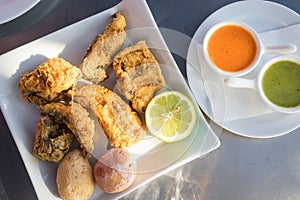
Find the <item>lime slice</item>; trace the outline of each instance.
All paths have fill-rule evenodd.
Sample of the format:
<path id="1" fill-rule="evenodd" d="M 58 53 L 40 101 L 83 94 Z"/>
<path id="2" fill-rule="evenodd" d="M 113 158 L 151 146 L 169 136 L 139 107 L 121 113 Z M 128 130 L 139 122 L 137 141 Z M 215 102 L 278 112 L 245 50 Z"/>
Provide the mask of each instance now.
<path id="1" fill-rule="evenodd" d="M 146 110 L 145 115 L 146 124 L 151 134 L 162 140 L 166 142 L 173 142 L 181 140 L 187 137 L 192 131 L 195 125 L 197 116 L 194 105 L 188 97 L 181 93 L 177 91 L 166 91 L 155 96 L 149 103 Z"/>

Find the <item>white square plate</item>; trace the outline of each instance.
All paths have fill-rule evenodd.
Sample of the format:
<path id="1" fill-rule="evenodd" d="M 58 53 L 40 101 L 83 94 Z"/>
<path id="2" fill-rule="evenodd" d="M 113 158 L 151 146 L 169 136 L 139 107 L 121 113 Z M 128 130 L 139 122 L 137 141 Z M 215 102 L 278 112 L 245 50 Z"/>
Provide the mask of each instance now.
<path id="1" fill-rule="evenodd" d="M 1 69 L 0 70 L 0 102 L 2 111 L 24 162 L 34 188 L 39 199 L 59 199 L 55 180 L 57 164 L 37 160 L 32 154 L 35 132 L 35 126 L 39 119 L 39 113 L 35 105 L 27 103 L 21 99 L 17 87 L 18 82 L 22 73 L 31 71 L 48 58 L 57 57 L 62 57 L 74 65 L 79 66 L 83 56 L 89 44 L 98 33 L 102 32 L 110 20 L 110 16 L 117 12 L 121 12 L 125 16 L 127 23 L 127 40 L 125 45 L 131 44 L 141 40 L 146 40 L 153 53 L 161 65 L 162 71 L 168 87 L 172 89 L 180 91 L 190 97 L 196 105 L 195 101 L 184 78 L 180 72 L 165 43 L 146 3 L 144 0 L 125 0 L 114 7 L 34 41 L 0 56 Z M 197 106 L 198 120 L 196 126 L 190 136 L 184 140 L 179 142 L 169 144 L 153 139 L 142 141 L 130 150 L 139 151 L 140 155 L 137 161 L 139 172 L 134 183 L 129 189 L 117 194 L 107 194 L 103 192 L 96 186 L 93 195 L 91 199 L 114 199 L 119 198 L 148 182 L 167 172 L 195 159 L 206 155 L 220 146 L 219 140 L 204 118 Z M 95 146 L 101 146 L 99 155 L 106 147 L 101 141 L 94 140 Z M 147 149 L 144 145 L 148 145 Z"/>

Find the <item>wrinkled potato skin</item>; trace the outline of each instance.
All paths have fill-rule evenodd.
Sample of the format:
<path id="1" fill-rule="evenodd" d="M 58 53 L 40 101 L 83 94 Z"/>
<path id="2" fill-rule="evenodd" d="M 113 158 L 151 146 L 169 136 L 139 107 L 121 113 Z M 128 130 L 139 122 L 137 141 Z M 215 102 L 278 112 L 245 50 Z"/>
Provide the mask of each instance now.
<path id="1" fill-rule="evenodd" d="M 119 148 L 112 148 L 104 153 L 97 161 L 94 167 L 94 174 L 95 180 L 100 189 L 107 193 L 116 193 L 121 192 L 125 190 L 132 185 L 135 180 L 136 176 L 137 165 L 136 164 L 136 160 L 130 157 L 130 153 L 126 150 Z"/>
<path id="2" fill-rule="evenodd" d="M 92 168 L 87 158 L 85 157 L 83 152 L 78 149 L 75 149 L 67 154 L 63 159 L 58 167 L 56 180 L 59 193 L 62 199 L 67 200 L 85 200 L 89 199 L 92 194 L 94 190 L 94 180 Z"/>

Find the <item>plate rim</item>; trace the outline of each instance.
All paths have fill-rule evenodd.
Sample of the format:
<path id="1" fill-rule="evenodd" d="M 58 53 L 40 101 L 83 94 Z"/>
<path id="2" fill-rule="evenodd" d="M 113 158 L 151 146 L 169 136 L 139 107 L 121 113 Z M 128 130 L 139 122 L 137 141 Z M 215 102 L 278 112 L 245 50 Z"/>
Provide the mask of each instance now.
<path id="1" fill-rule="evenodd" d="M 14 1 L 5 5 L 0 6 L 0 11 L 1 13 L 4 9 L 5 10 L 7 11 L 4 13 L 8 13 L 8 16 L 2 19 L 0 17 L 0 24 L 3 24 L 11 21 L 19 17 L 27 12 L 39 3 L 42 0 L 30 0 L 30 3 L 28 0 L 26 1 L 20 1 L 23 2 L 22 9 L 16 9 L 15 5 L 21 4 L 19 3 L 21 2 L 16 2 L 16 0 L 14 0 Z M 18 12 L 15 11 L 17 10 Z M 9 13 L 8 11 L 9 9 Z"/>

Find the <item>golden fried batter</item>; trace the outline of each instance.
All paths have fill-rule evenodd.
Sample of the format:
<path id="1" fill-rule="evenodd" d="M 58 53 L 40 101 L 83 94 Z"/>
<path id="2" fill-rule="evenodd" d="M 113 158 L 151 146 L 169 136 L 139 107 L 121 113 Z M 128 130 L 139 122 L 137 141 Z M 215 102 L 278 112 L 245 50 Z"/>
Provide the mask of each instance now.
<path id="1" fill-rule="evenodd" d="M 73 140 L 73 135 L 71 131 L 65 126 L 60 124 L 60 125 L 56 123 L 47 116 L 43 116 L 40 120 L 36 127 L 36 133 L 33 151 L 34 156 L 42 160 L 46 161 L 59 162 L 69 150 L 71 144 Z"/>
<path id="2" fill-rule="evenodd" d="M 95 128 L 94 121 L 89 117 L 89 113 L 79 104 L 73 103 L 67 106 L 61 103 L 51 103 L 45 105 L 40 108 L 41 115 L 45 115 L 50 117 L 53 121 L 59 124 L 65 124 L 72 132 L 75 135 L 81 146 L 87 153 L 91 154 L 94 149 L 93 141 L 93 137 L 95 133 Z"/>
<path id="3" fill-rule="evenodd" d="M 117 79 L 117 87 L 120 93 L 132 102 L 133 109 L 140 113 L 144 112 L 149 102 L 153 97 L 155 92 L 163 88 L 165 84 L 164 76 L 162 76 L 160 67 L 157 61 L 153 55 L 150 51 L 145 41 L 141 41 L 126 48 L 116 55 L 113 62 L 113 66 Z"/>
<path id="4" fill-rule="evenodd" d="M 112 58 L 116 52 L 120 50 L 124 43 L 126 38 L 126 33 L 124 29 L 126 25 L 125 17 L 119 13 L 117 13 L 112 16 L 112 20 L 110 24 L 106 28 L 103 33 L 98 35 L 92 43 L 88 49 L 84 57 L 81 67 L 84 78 L 97 83 L 103 81 L 107 77 L 105 69 L 111 64 Z"/>
<path id="5" fill-rule="evenodd" d="M 26 96 L 23 96 L 29 103 L 33 103 L 39 106 L 54 102 L 59 102 L 63 101 L 67 103 L 71 102 L 73 98 L 73 92 L 74 88 L 72 86 L 70 89 L 60 92 L 62 93 L 57 94 L 57 97 L 51 100 L 48 100 L 39 96 L 38 96 L 33 93 L 30 94 Z"/>
<path id="6" fill-rule="evenodd" d="M 122 148 L 130 146 L 134 144 L 144 137 L 146 133 L 141 121 L 137 113 L 132 110 L 129 105 L 120 98 L 117 94 L 106 88 L 102 86 L 98 85 L 86 85 L 82 87 L 77 89 L 74 96 L 75 100 L 79 102 L 82 105 L 92 110 L 95 114 L 100 124 L 108 138 L 113 146 Z"/>
<path id="7" fill-rule="evenodd" d="M 34 103 L 38 105 L 43 105 L 50 102 L 55 101 L 70 101 L 72 97 L 72 89 L 76 84 L 78 79 L 81 78 L 81 73 L 80 69 L 74 66 L 68 62 L 61 58 L 53 58 L 43 63 L 39 66 L 33 71 L 23 74 L 18 84 L 19 91 L 24 99 L 31 103 Z"/>

